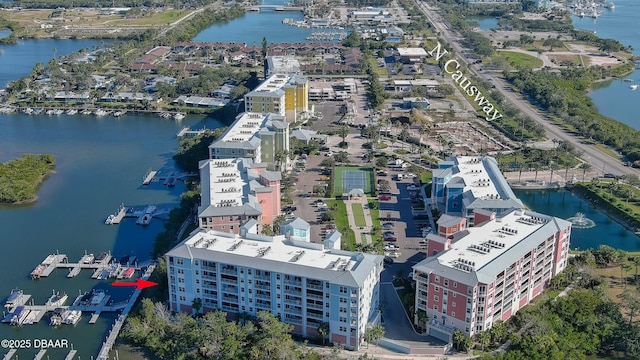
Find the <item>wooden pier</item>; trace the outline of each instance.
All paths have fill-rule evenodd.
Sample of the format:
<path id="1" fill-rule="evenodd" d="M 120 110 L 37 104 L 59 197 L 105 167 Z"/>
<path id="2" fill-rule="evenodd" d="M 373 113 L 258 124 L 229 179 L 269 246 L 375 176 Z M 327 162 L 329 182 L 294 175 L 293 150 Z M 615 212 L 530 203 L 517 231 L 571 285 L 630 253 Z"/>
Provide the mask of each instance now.
<path id="1" fill-rule="evenodd" d="M 126 216 L 128 209 L 128 208 L 123 205 L 121 205 L 121 206 L 117 212 L 113 214 L 109 215 L 105 221 L 105 224 L 110 225 L 116 225 L 120 223 Z"/>

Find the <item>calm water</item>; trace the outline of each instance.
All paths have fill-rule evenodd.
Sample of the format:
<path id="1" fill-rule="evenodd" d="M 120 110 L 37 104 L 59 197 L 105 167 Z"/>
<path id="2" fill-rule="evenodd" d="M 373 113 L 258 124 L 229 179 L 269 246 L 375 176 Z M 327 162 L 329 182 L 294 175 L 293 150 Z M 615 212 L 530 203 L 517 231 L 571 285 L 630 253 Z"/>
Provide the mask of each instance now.
<path id="1" fill-rule="evenodd" d="M 640 238 L 607 216 L 598 209 L 591 206 L 586 202 L 570 192 L 565 190 L 547 190 L 543 191 L 535 190 L 515 190 L 515 194 L 532 210 L 565 219 L 575 216 L 576 212 L 581 212 L 588 218 L 594 221 L 597 226 L 587 229 L 572 228 L 571 248 L 576 249 L 596 248 L 600 244 L 606 244 L 613 247 L 629 251 L 635 251 L 640 250 Z"/>
<path id="2" fill-rule="evenodd" d="M 615 10 L 606 10 L 598 19 L 573 17 L 573 23 L 576 28 L 595 31 L 597 36 L 604 38 L 612 38 L 618 40 L 624 45 L 632 45 L 635 55 L 639 54 L 640 48 L 640 30 L 637 19 L 640 15 L 640 2 L 633 0 L 615 0 Z M 631 83 L 618 80 L 601 84 L 590 95 L 599 110 L 602 114 L 622 122 L 636 129 L 640 129 L 640 118 L 636 117 L 640 95 L 640 91 L 632 91 L 628 88 Z M 633 79 L 636 84 L 640 84 L 640 70 L 637 70 L 627 77 Z"/>
<path id="3" fill-rule="evenodd" d="M 4 29 L 0 30 L 0 38 L 4 38 L 9 36 L 11 34 L 11 30 L 9 29 Z"/>
<path id="4" fill-rule="evenodd" d="M 0 49 L 2 53 L 0 56 L 0 88 L 4 88 L 8 81 L 15 80 L 30 73 L 34 65 L 39 62 L 46 64 L 54 57 L 54 48 L 57 56 L 67 55 L 75 52 L 83 48 L 90 48 L 96 45 L 100 45 L 100 42 L 95 40 L 20 40 L 16 45 L 0 45 Z"/>
<path id="5" fill-rule="evenodd" d="M 479 29 L 484 31 L 485 30 L 489 30 L 494 28 L 498 28 L 498 19 L 494 17 L 488 16 L 473 16 L 471 17 L 467 17 L 467 21 L 473 21 L 478 23 L 479 25 Z"/>
<path id="6" fill-rule="evenodd" d="M 307 42 L 306 37 L 313 32 L 330 31 L 339 31 L 330 29 L 320 29 L 300 28 L 283 24 L 282 20 L 286 18 L 290 18 L 294 20 L 302 20 L 304 17 L 303 13 L 298 11 L 278 11 L 267 9 L 260 12 L 248 12 L 242 17 L 229 22 L 214 25 L 198 34 L 193 41 L 216 42 L 226 42 L 245 43 L 249 45 L 254 45 L 261 46 L 263 36 L 270 43 L 303 43 Z M 263 0 L 260 4 L 273 5 L 282 5 L 286 2 L 282 0 Z"/>
<path id="7" fill-rule="evenodd" d="M 184 187 L 180 181 L 173 190 L 157 183 L 143 188 L 140 181 L 149 168 L 174 168 L 171 157 L 177 148 L 176 133 L 184 126 L 215 128 L 221 126 L 220 122 L 207 118 L 187 118 L 181 124 L 154 116 L 132 116 L 98 119 L 92 116 L 29 116 L 20 114 L 0 115 L 0 160 L 4 161 L 28 153 L 53 153 L 57 161 L 56 172 L 43 183 L 37 203 L 18 207 L 6 206 L 0 207 L 0 233 L 4 250 L 0 254 L 0 265 L 4 275 L 0 277 L 0 298 L 4 298 L 16 286 L 35 297 L 35 304 L 43 304 L 53 290 L 64 290 L 74 298 L 80 290 L 84 292 L 94 287 L 106 287 L 115 298 L 127 296 L 131 290 L 114 291 L 104 282 L 92 280 L 90 271 L 84 271 L 74 279 L 67 279 L 65 270 L 57 270 L 52 277 L 34 281 L 30 280 L 29 275 L 33 268 L 49 254 L 58 251 L 69 256 L 70 261 L 76 261 L 85 251 L 96 254 L 108 250 L 116 257 L 132 254 L 143 260 L 148 259 L 154 238 L 163 228 L 162 222 L 156 219 L 146 228 L 136 225 L 134 219 L 127 219 L 119 225 L 108 226 L 103 223 L 106 216 L 116 210 L 121 203 L 131 206 L 157 205 L 168 208 L 176 207 Z M 48 318 L 36 325 L 27 325 L 21 329 L 0 323 L 0 338 L 41 338 L 70 339 L 83 359 L 96 354 L 113 318 L 107 315 L 95 325 L 89 325 L 87 316 L 74 328 L 69 326 L 52 329 L 48 324 Z M 52 359 L 62 358 L 59 353 L 48 351 Z M 20 358 L 27 358 L 28 352 L 20 351 Z"/>

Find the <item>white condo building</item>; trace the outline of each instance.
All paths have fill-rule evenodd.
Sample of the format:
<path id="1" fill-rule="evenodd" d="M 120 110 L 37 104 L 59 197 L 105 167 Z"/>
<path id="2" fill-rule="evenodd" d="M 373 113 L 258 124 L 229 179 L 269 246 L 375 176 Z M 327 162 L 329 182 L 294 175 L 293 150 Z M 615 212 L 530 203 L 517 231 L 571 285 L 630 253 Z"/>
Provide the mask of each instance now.
<path id="1" fill-rule="evenodd" d="M 323 245 L 290 239 L 283 235 L 273 237 L 254 234 L 243 230 L 240 235 L 211 230 L 197 229 L 188 238 L 165 255 L 168 267 L 170 306 L 173 311 L 191 312 L 194 299 L 201 298 L 204 311 L 220 309 L 232 315 L 242 313 L 255 315 L 260 311 L 269 311 L 285 322 L 293 325 L 295 333 L 309 337 L 318 336 L 318 329 L 322 323 L 328 323 L 330 328 L 329 340 L 352 349 L 358 349 L 363 339 L 367 323 L 378 316 L 379 279 L 383 266 L 382 256 L 324 248 Z"/>

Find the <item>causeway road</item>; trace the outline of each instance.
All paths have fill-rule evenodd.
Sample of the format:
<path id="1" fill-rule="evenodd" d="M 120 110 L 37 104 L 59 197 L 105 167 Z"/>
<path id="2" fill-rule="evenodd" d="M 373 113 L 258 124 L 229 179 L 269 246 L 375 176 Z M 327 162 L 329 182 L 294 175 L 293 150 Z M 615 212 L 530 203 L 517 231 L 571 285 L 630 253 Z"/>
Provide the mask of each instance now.
<path id="1" fill-rule="evenodd" d="M 495 89 L 501 93 L 509 102 L 523 113 L 543 126 L 549 139 L 564 140 L 570 143 L 583 154 L 582 159 L 591 164 L 593 169 L 598 169 L 601 174 L 610 173 L 617 175 L 630 174 L 640 176 L 640 170 L 625 166 L 619 157 L 613 157 L 592 145 L 583 143 L 581 139 L 567 133 L 561 128 L 552 122 L 543 111 L 534 106 L 520 94 L 512 91 L 510 87 L 502 78 L 498 72 L 484 71 L 479 71 L 479 66 L 470 64 L 470 60 L 460 55 L 465 52 L 459 43 L 459 39 L 436 11 L 425 3 L 419 0 L 415 2 L 418 7 L 425 15 L 429 22 L 433 25 L 440 35 L 452 48 L 448 50 L 453 52 L 460 63 L 466 65 L 469 70 L 479 77 L 484 79 L 495 85 Z"/>

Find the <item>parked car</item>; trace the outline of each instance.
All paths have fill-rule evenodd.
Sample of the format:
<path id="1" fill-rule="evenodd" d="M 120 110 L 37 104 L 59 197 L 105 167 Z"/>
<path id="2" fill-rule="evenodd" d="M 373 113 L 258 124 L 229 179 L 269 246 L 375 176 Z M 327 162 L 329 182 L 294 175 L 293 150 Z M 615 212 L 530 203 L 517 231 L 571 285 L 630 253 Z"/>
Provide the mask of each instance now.
<path id="1" fill-rule="evenodd" d="M 394 242 L 397 241 L 397 237 L 393 236 L 385 236 L 384 239 L 384 241 Z"/>
<path id="2" fill-rule="evenodd" d="M 407 186 L 407 190 L 412 191 L 412 190 L 414 191 L 419 189 L 420 188 L 416 185 L 412 183 Z"/>
<path id="3" fill-rule="evenodd" d="M 391 200 L 391 196 L 389 195 L 381 195 L 380 197 L 379 195 L 379 200 L 386 201 Z"/>
<path id="4" fill-rule="evenodd" d="M 390 256 L 385 256 L 383 260 L 384 263 L 387 264 L 393 264 L 394 262 L 393 258 L 389 257 Z"/>
<path id="5" fill-rule="evenodd" d="M 388 172 L 387 174 L 387 171 L 381 170 L 377 172 L 377 175 L 380 176 L 387 176 Z"/>
<path id="6" fill-rule="evenodd" d="M 386 252 L 387 251 L 396 250 L 400 248 L 394 244 L 386 244 L 384 248 Z"/>
<path id="7" fill-rule="evenodd" d="M 383 236 L 392 236 L 396 234 L 392 231 L 387 231 L 383 233 Z"/>
<path id="8" fill-rule="evenodd" d="M 392 222 L 386 222 L 381 225 L 384 227 L 394 227 L 395 224 Z"/>

